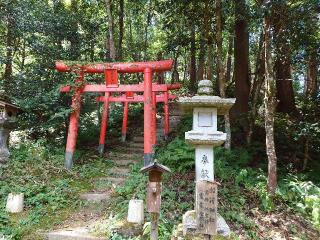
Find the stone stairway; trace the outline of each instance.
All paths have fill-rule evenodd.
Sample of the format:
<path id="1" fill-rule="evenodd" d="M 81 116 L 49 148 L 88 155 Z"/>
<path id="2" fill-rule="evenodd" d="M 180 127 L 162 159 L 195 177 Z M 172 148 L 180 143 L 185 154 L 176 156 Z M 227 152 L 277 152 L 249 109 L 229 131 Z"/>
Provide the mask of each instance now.
<path id="1" fill-rule="evenodd" d="M 93 179 L 94 188 L 90 191 L 79 196 L 85 203 L 84 209 L 79 212 L 64 224 L 62 228 L 49 232 L 44 239 L 53 240 L 103 240 L 107 238 L 103 237 L 95 236 L 92 232 L 96 223 L 103 220 L 104 214 L 108 208 L 108 204 L 111 200 L 116 188 L 125 183 L 126 178 L 130 172 L 131 167 L 129 166 L 143 160 L 143 132 L 140 127 L 139 134 L 134 135 L 131 140 L 108 149 L 105 155 L 106 159 L 110 160 L 115 164 L 109 171 L 107 176 Z M 175 129 L 181 118 L 182 114 L 179 108 L 175 104 L 170 107 L 170 130 Z M 164 138 L 163 117 L 159 117 L 157 120 L 157 144 Z M 74 221 L 73 218 L 78 220 Z"/>

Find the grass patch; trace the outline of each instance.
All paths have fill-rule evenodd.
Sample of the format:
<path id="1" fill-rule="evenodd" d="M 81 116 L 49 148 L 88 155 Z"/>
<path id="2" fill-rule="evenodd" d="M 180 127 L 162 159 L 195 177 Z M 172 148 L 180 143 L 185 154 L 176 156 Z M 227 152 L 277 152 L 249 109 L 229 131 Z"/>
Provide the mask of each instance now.
<path id="1" fill-rule="evenodd" d="M 1 169 L 0 196 L 0 234 L 16 239 L 21 239 L 23 236 L 32 234 L 37 229 L 45 229 L 64 220 L 68 215 L 83 204 L 79 199 L 78 194 L 92 188 L 92 178 L 102 176 L 106 176 L 108 168 L 112 166 L 111 162 L 101 158 L 91 152 L 86 151 L 86 155 L 80 149 L 77 154 L 75 167 L 71 171 L 64 169 L 64 149 L 55 148 L 43 142 L 42 141 L 25 143 L 12 150 L 12 155 L 7 166 Z M 6 198 L 10 192 L 20 192 L 25 194 L 25 211 L 20 214 L 8 214 L 5 210 Z"/>

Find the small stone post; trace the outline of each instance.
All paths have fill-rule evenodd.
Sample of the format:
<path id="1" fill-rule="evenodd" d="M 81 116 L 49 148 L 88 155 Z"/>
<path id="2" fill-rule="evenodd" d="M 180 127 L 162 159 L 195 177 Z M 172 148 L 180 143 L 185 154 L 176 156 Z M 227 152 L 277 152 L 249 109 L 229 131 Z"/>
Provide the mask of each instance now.
<path id="1" fill-rule="evenodd" d="M 213 235 L 217 234 L 217 184 L 214 179 L 214 152 L 213 147 L 222 145 L 226 139 L 226 134 L 217 130 L 217 115 L 224 115 L 232 106 L 235 102 L 235 99 L 231 99 L 221 98 L 217 96 L 210 96 L 213 92 L 213 86 L 211 80 L 201 80 L 198 85 L 198 95 L 191 97 L 185 97 L 178 99 L 184 109 L 187 111 L 193 112 L 193 129 L 185 133 L 185 138 L 188 143 L 195 146 L 196 187 L 195 206 L 195 216 L 190 219 L 194 218 L 196 222 L 195 226 L 196 228 L 192 232 L 203 235 L 204 239 L 210 239 Z M 185 228 L 184 233 L 187 234 L 191 230 Z M 185 216 L 185 220 L 190 217 Z M 188 223 L 188 226 L 193 226 Z"/>

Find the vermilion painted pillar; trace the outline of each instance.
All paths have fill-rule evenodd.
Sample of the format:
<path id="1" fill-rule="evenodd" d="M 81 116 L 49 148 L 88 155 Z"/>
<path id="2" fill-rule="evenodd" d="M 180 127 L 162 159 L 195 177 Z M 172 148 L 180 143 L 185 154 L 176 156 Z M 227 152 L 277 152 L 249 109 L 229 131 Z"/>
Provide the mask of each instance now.
<path id="1" fill-rule="evenodd" d="M 165 114 L 164 129 L 165 138 L 166 140 L 169 134 L 170 129 L 169 122 L 169 107 L 168 103 L 169 95 L 167 90 L 165 93 L 164 91 L 164 116 Z"/>
<path id="2" fill-rule="evenodd" d="M 152 92 L 152 136 L 153 152 L 155 152 L 155 151 L 154 147 L 155 149 L 156 139 L 156 92 Z"/>
<path id="3" fill-rule="evenodd" d="M 154 158 L 152 147 L 153 143 L 152 134 L 152 69 L 148 68 L 147 67 L 144 71 L 144 165 L 146 166 L 154 162 L 153 158 Z"/>
<path id="4" fill-rule="evenodd" d="M 81 103 L 81 84 L 82 84 L 84 80 L 84 76 L 83 72 L 80 72 L 80 74 L 78 78 L 75 82 L 78 87 L 75 88 L 75 92 L 72 98 L 72 112 L 70 116 L 70 120 L 67 139 L 66 147 L 65 160 L 65 166 L 67 169 L 71 169 L 73 165 L 73 155 L 75 151 L 76 147 L 76 143 L 78 132 L 78 123 L 80 115 Z"/>
<path id="5" fill-rule="evenodd" d="M 127 128 L 128 116 L 129 104 L 128 102 L 124 102 L 123 118 L 122 129 L 122 141 L 125 142 L 126 138 Z"/>
<path id="6" fill-rule="evenodd" d="M 109 98 L 110 94 L 111 93 L 107 92 L 105 94 L 105 101 L 103 107 L 103 113 L 101 121 L 101 128 L 100 132 L 99 145 L 98 150 L 100 154 L 103 154 L 104 152 L 105 141 L 107 128 L 108 123 L 109 107 Z"/>

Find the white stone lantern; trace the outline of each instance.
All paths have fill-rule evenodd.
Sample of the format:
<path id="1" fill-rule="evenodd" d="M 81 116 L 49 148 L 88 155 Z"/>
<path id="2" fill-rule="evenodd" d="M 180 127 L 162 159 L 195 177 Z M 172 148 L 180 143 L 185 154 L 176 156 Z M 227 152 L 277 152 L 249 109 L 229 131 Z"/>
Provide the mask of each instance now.
<path id="1" fill-rule="evenodd" d="M 200 80 L 198 87 L 198 95 L 191 97 L 185 97 L 179 98 L 179 102 L 182 106 L 185 112 L 193 112 L 193 126 L 192 130 L 185 133 L 186 142 L 196 147 L 195 148 L 196 187 L 195 217 L 197 229 L 194 229 L 194 232 L 209 237 L 216 234 L 217 226 L 217 185 L 214 179 L 214 147 L 222 145 L 226 139 L 226 133 L 217 130 L 217 119 L 218 115 L 225 115 L 235 102 L 235 98 L 221 98 L 217 96 L 210 96 L 213 92 L 213 86 L 211 80 Z M 206 209 L 210 209 L 209 213 Z"/>

